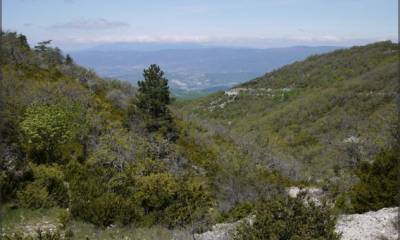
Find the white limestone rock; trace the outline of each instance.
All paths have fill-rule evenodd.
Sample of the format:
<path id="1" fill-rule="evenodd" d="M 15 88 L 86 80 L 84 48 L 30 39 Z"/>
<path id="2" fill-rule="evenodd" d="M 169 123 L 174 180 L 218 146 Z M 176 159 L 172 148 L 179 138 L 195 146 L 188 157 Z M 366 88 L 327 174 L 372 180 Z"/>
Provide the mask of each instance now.
<path id="1" fill-rule="evenodd" d="M 381 239 L 390 240 L 395 240 L 399 239 L 399 212 L 399 208 L 385 208 L 375 212 L 369 212 L 361 214 L 344 215 L 340 216 L 336 225 L 336 233 L 342 233 L 342 240 L 377 240 Z"/>

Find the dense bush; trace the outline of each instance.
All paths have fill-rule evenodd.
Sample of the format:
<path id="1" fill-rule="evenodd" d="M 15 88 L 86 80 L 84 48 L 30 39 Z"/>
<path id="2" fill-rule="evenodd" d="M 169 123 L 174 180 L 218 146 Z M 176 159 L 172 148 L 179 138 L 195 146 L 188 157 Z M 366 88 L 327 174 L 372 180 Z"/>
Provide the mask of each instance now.
<path id="1" fill-rule="evenodd" d="M 222 213 L 221 217 L 220 218 L 220 222 L 232 222 L 237 221 L 243 219 L 247 217 L 251 214 L 254 209 L 254 203 L 250 202 L 246 201 L 248 202 L 244 202 L 237 204 L 228 211 Z"/>
<path id="2" fill-rule="evenodd" d="M 317 206 L 312 203 L 304 204 L 304 198 L 300 196 L 294 199 L 290 198 L 286 198 L 262 201 L 256 205 L 255 217 L 252 223 L 246 221 L 240 225 L 234 239 L 241 240 L 273 240 L 277 239 L 300 240 L 313 240 L 318 239 L 323 240 L 335 240 L 340 238 L 334 231 L 336 220 L 332 214 L 330 208 L 326 206 Z"/>
<path id="3" fill-rule="evenodd" d="M 400 172 L 400 159 L 399 152 L 392 149 L 390 150 L 382 151 L 372 163 L 364 162 L 360 163 L 356 170 L 356 174 L 360 182 L 354 185 L 350 192 L 351 204 L 350 210 L 358 213 L 362 213 L 368 211 L 375 211 L 385 207 L 389 207 L 398 206 L 400 198 L 399 188 Z"/>
<path id="4" fill-rule="evenodd" d="M 72 216 L 91 222 L 99 226 L 105 227 L 115 223 L 127 224 L 134 223 L 141 225 L 150 226 L 156 224 L 162 224 L 169 227 L 178 226 L 184 226 L 190 223 L 196 222 L 206 215 L 213 203 L 211 196 L 203 184 L 193 182 L 180 180 L 176 177 L 166 172 L 160 167 L 155 166 L 156 162 L 149 160 L 145 160 L 153 163 L 131 165 L 127 166 L 123 171 L 119 171 L 91 165 L 72 162 L 67 166 L 67 178 L 69 182 L 71 197 L 71 210 Z"/>
<path id="5" fill-rule="evenodd" d="M 194 181 L 186 180 L 182 180 L 178 182 L 179 189 L 177 193 L 174 197 L 174 201 L 165 209 L 163 216 L 163 221 L 167 226 L 172 227 L 184 227 L 188 225 L 192 227 L 192 231 L 197 231 L 201 229 L 201 228 L 210 224 L 214 221 L 211 210 L 215 203 L 208 189 L 202 184 Z"/>
<path id="6" fill-rule="evenodd" d="M 32 164 L 31 166 L 33 173 L 33 181 L 28 183 L 19 191 L 17 191 L 17 202 L 20 207 L 29 208 L 45 208 L 57 206 L 62 207 L 67 207 L 69 202 L 68 190 L 64 183 L 63 174 L 59 167 L 55 166 L 51 166 L 41 165 L 37 166 Z"/>
<path id="7" fill-rule="evenodd" d="M 82 115 L 82 111 L 80 107 L 71 103 L 67 103 L 65 104 L 50 105 L 44 104 L 33 104 L 27 109 L 23 120 L 20 125 L 24 138 L 23 140 L 26 145 L 31 156 L 36 162 L 43 163 L 49 163 L 57 161 L 60 147 L 73 143 L 83 137 L 86 131 L 84 119 Z"/>

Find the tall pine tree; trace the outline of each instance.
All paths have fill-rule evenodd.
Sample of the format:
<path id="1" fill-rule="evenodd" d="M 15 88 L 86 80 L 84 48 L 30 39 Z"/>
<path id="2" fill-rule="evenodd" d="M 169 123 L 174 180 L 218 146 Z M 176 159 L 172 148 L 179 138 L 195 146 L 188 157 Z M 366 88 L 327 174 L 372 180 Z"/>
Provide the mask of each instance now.
<path id="1" fill-rule="evenodd" d="M 140 117 L 143 121 L 148 131 L 152 132 L 159 131 L 165 134 L 167 134 L 173 131 L 173 120 L 170 112 L 168 108 L 168 105 L 171 101 L 170 93 L 168 83 L 168 79 L 164 78 L 164 73 L 158 65 L 153 64 L 149 66 L 149 68 L 145 69 L 143 75 L 145 80 L 137 82 L 139 87 L 136 101 L 135 102 L 135 111 L 132 113 Z"/>

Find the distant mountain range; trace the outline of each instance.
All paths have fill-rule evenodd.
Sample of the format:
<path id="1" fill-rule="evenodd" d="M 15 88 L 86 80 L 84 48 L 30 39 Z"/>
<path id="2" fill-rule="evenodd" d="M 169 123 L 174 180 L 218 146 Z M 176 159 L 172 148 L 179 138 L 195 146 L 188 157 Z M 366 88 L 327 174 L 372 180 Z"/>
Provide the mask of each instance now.
<path id="1" fill-rule="evenodd" d="M 101 75 L 105 77 L 116 78 L 129 81 L 135 85 L 137 81 L 142 79 L 142 71 L 149 65 L 154 63 L 160 65 L 165 72 L 170 81 L 171 88 L 180 92 L 190 91 L 213 92 L 213 89 L 219 90 L 228 88 L 239 83 L 243 82 L 280 67 L 287 64 L 304 59 L 309 56 L 329 52 L 338 49 L 338 47 L 325 46 L 315 47 L 295 46 L 297 47 L 263 49 L 241 48 L 212 47 L 195 44 L 166 44 L 146 43 L 136 44 L 121 43 L 104 45 L 89 49 L 70 53 L 77 63 L 86 67 L 93 69 Z"/>

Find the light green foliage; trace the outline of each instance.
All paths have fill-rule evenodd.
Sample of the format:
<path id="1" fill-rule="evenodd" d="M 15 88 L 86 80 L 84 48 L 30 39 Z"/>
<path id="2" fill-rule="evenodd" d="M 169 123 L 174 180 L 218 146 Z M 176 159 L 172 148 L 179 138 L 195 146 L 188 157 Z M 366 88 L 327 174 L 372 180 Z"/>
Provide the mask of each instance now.
<path id="1" fill-rule="evenodd" d="M 153 210 L 159 210 L 164 208 L 172 202 L 173 196 L 177 193 L 178 189 L 178 185 L 175 180 L 171 175 L 164 173 L 160 173 L 158 174 L 152 174 L 139 178 L 138 186 L 139 188 L 138 194 L 146 213 L 148 213 Z"/>
<path id="2" fill-rule="evenodd" d="M 54 157 L 55 152 L 59 147 L 77 142 L 86 135 L 86 128 L 84 118 L 81 108 L 76 105 L 59 104 L 55 105 L 33 104 L 27 109 L 23 120 L 20 125 L 26 145 L 34 152 L 45 153 L 46 159 L 37 159 L 38 161 L 51 162 L 57 159 L 49 159 Z"/>
<path id="3" fill-rule="evenodd" d="M 21 128 L 26 138 L 27 143 L 33 145 L 36 150 L 50 150 L 59 145 L 69 143 L 77 139 L 81 131 L 79 122 L 80 114 L 77 108 L 71 108 L 70 106 L 54 105 L 52 106 L 35 104 L 27 109 L 24 120 L 21 123 Z"/>
<path id="4" fill-rule="evenodd" d="M 336 220 L 331 214 L 330 208 L 326 206 L 315 206 L 312 202 L 305 207 L 303 196 L 295 199 L 289 198 L 266 200 L 258 204 L 254 213 L 255 218 L 252 224 L 245 222 L 240 225 L 234 238 L 238 240 L 273 240 L 277 239 L 300 240 L 337 240 L 341 238 L 334 232 Z"/>

